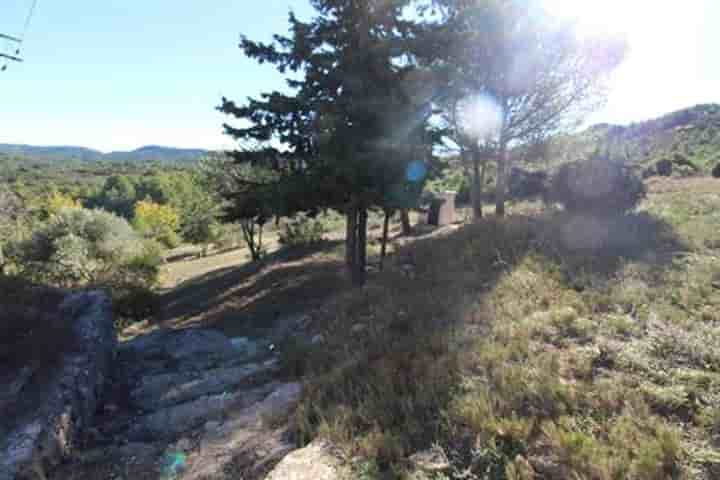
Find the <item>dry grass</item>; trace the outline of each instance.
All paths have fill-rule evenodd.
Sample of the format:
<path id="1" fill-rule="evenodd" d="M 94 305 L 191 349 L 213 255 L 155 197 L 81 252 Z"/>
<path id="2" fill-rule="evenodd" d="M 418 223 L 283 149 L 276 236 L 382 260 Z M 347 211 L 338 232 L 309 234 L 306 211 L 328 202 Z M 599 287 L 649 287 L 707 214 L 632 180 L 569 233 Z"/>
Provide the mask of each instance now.
<path id="1" fill-rule="evenodd" d="M 393 259 L 394 267 L 374 277 L 365 289 L 343 293 L 314 313 L 327 341 L 296 356 L 309 380 L 295 419 L 300 442 L 322 434 L 339 444 L 358 469 L 358 478 L 427 478 L 414 471 L 406 458 L 413 453 L 439 443 L 451 460 L 452 470 L 433 478 L 708 479 L 720 476 L 720 259 L 720 217 L 720 182 L 703 181 L 701 191 L 694 180 L 653 191 L 639 213 L 622 219 L 573 224 L 579 220 L 555 213 L 487 220 L 439 238 L 419 241 L 401 249 Z M 580 235 L 591 226 L 595 235 Z"/>

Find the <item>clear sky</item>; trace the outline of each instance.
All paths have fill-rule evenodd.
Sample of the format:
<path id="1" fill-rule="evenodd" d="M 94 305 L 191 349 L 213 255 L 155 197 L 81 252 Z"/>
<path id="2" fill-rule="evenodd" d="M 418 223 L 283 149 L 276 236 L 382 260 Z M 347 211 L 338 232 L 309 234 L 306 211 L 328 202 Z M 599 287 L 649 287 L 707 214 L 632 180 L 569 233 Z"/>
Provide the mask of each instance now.
<path id="1" fill-rule="evenodd" d="M 243 58 L 237 46 L 241 32 L 255 39 L 269 40 L 272 33 L 287 31 L 287 13 L 291 8 L 303 19 L 312 12 L 306 0 L 61 0 L 39 0 L 24 46 L 25 63 L 10 65 L 7 71 L 0 73 L 0 143 L 26 143 L 38 145 L 81 145 L 103 150 L 130 149 L 149 144 L 210 148 L 231 148 L 231 140 L 222 135 L 221 123 L 227 118 L 214 110 L 223 95 L 238 100 L 264 90 L 283 87 L 282 79 L 270 66 L 259 66 Z M 592 117 L 592 121 L 623 123 L 642 120 L 697 103 L 720 101 L 720 0 L 546 0 L 549 7 L 559 15 L 580 18 L 581 29 L 609 28 L 627 33 L 632 51 L 616 75 L 607 106 Z M 0 0 L 0 33 L 20 34 L 32 0 Z"/>

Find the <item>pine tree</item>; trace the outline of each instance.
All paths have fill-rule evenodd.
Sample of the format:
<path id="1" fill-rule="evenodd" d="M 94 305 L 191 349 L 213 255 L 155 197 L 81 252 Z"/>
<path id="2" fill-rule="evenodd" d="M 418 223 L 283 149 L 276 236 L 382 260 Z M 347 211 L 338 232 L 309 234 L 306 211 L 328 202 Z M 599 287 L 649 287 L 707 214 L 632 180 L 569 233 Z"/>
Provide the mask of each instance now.
<path id="1" fill-rule="evenodd" d="M 240 46 L 245 55 L 262 63 L 271 63 L 282 73 L 294 73 L 286 80 L 293 93 L 269 92 L 240 106 L 224 98 L 220 110 L 250 124 L 239 128 L 225 124 L 226 132 L 245 145 L 253 146 L 233 153 L 236 160 L 264 165 L 280 173 L 276 193 L 282 197 L 280 210 L 283 215 L 332 207 L 347 215 L 346 258 L 355 285 L 362 285 L 365 279 L 368 208 L 386 205 L 392 192 L 411 191 L 400 187 L 408 181 L 407 172 L 412 161 L 427 161 L 428 149 L 424 147 L 432 93 L 422 86 L 428 84 L 414 64 L 411 54 L 411 23 L 403 17 L 410 0 L 313 0 L 311 4 L 319 15 L 306 24 L 290 14 L 290 36 L 276 36 L 273 44 L 263 44 L 243 38 Z"/>

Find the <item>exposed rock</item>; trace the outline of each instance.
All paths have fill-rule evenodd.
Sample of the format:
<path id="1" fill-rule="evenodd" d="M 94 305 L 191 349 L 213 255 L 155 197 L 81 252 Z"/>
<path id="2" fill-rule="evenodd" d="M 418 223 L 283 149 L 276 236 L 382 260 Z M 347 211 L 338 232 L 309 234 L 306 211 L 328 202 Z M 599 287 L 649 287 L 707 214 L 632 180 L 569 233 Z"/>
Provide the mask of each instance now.
<path id="1" fill-rule="evenodd" d="M 136 418 L 125 435 L 132 440 L 146 441 L 157 439 L 172 439 L 186 432 L 204 425 L 207 421 L 221 419 L 229 411 L 246 407 L 260 400 L 272 391 L 273 384 L 267 384 L 256 388 L 229 393 L 225 393 L 200 397 L 190 402 L 183 403 Z"/>
<path id="2" fill-rule="evenodd" d="M 217 394 L 230 391 L 247 382 L 254 376 L 274 369 L 277 365 L 277 360 L 268 365 L 255 363 L 236 367 L 212 369 L 199 372 L 179 372 L 160 374 L 142 378 L 137 386 L 130 394 L 133 405 L 146 411 L 155 411 L 162 408 L 193 400 L 202 396 Z"/>
<path id="3" fill-rule="evenodd" d="M 219 430 L 221 426 L 221 422 L 215 421 L 207 421 L 204 426 L 204 430 L 207 432 L 214 432 Z"/>
<path id="4" fill-rule="evenodd" d="M 191 448 L 192 443 L 191 442 L 188 438 L 182 438 L 176 442 L 173 448 L 179 451 L 189 451 Z"/>
<path id="5" fill-rule="evenodd" d="M 60 306 L 60 314 L 72 324 L 72 332 L 75 348 L 63 355 L 57 367 L 52 369 L 39 390 L 37 408 L 20 416 L 14 426 L 0 441 L 0 480 L 27 479 L 44 479 L 48 468 L 73 452 L 77 439 L 83 430 L 89 427 L 102 395 L 110 370 L 116 347 L 114 324 L 110 302 L 103 292 L 84 292 L 69 296 Z M 22 390 L 15 393 L 22 395 Z"/>
<path id="6" fill-rule="evenodd" d="M 347 477 L 343 474 L 340 462 L 336 457 L 331 454 L 328 445 L 324 443 L 317 442 L 311 444 L 306 447 L 295 451 L 286 456 L 270 473 L 265 480 L 338 480 Z"/>
<path id="7" fill-rule="evenodd" d="M 186 330 L 159 330 L 137 338 L 122 345 L 119 350 L 119 356 L 128 377 L 133 378 L 158 372 L 177 371 L 199 371 L 220 366 L 227 367 L 239 364 L 247 360 L 246 352 L 240 351 L 234 347 L 230 339 L 218 331 L 203 329 L 188 329 Z"/>
<path id="8" fill-rule="evenodd" d="M 434 447 L 427 450 L 415 453 L 408 458 L 416 469 L 429 473 L 442 472 L 450 468 L 450 463 L 446 455 L 442 449 Z"/>
<path id="9" fill-rule="evenodd" d="M 188 459 L 189 468 L 183 479 L 228 478 L 260 478 L 285 455 L 293 450 L 294 446 L 287 437 L 283 428 L 275 429 L 268 425 L 276 416 L 286 414 L 298 400 L 301 392 L 301 386 L 295 382 L 278 386 L 262 400 L 250 406 L 228 414 L 227 420 L 216 428 L 208 429 L 201 435 L 200 446 Z"/>
<path id="10" fill-rule="evenodd" d="M 0 378 L 0 385 L 3 385 L 3 389 L 0 392 L 0 410 L 3 410 L 10 402 L 14 400 L 33 374 L 34 369 L 29 366 L 25 366 L 16 374 L 9 378 Z"/>
<path id="11" fill-rule="evenodd" d="M 361 334 L 367 330 L 367 325 L 363 323 L 356 323 L 358 324 L 354 324 L 351 328 L 351 332 L 356 335 Z"/>
<path id="12" fill-rule="evenodd" d="M 232 340 L 213 330 L 192 329 L 183 331 L 160 331 L 132 340 L 120 348 L 113 386 L 113 408 L 98 410 L 97 425 L 101 440 L 93 442 L 89 450 L 74 456 L 75 462 L 67 462 L 53 472 L 56 478 L 181 478 L 185 480 L 216 479 L 261 479 L 296 446 L 287 431 L 287 418 L 300 396 L 301 386 L 297 383 L 272 383 L 272 378 L 278 367 L 278 360 L 267 348 L 259 348 L 256 356 L 247 347 L 249 343 L 262 345 L 243 336 Z M 265 337 L 265 346 L 271 342 Z"/>

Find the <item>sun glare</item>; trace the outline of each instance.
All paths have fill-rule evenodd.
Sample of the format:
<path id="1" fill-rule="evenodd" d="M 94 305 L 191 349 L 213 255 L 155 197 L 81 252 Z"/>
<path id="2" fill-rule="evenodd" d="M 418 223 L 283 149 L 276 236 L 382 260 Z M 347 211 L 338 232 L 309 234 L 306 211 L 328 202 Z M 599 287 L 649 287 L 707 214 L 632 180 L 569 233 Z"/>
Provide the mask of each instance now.
<path id="1" fill-rule="evenodd" d="M 639 26 L 646 20 L 639 17 L 642 13 L 641 2 L 632 2 L 616 0 L 544 0 L 547 11 L 556 17 L 576 22 L 578 33 L 582 35 L 603 34 L 627 34 L 630 30 Z"/>

